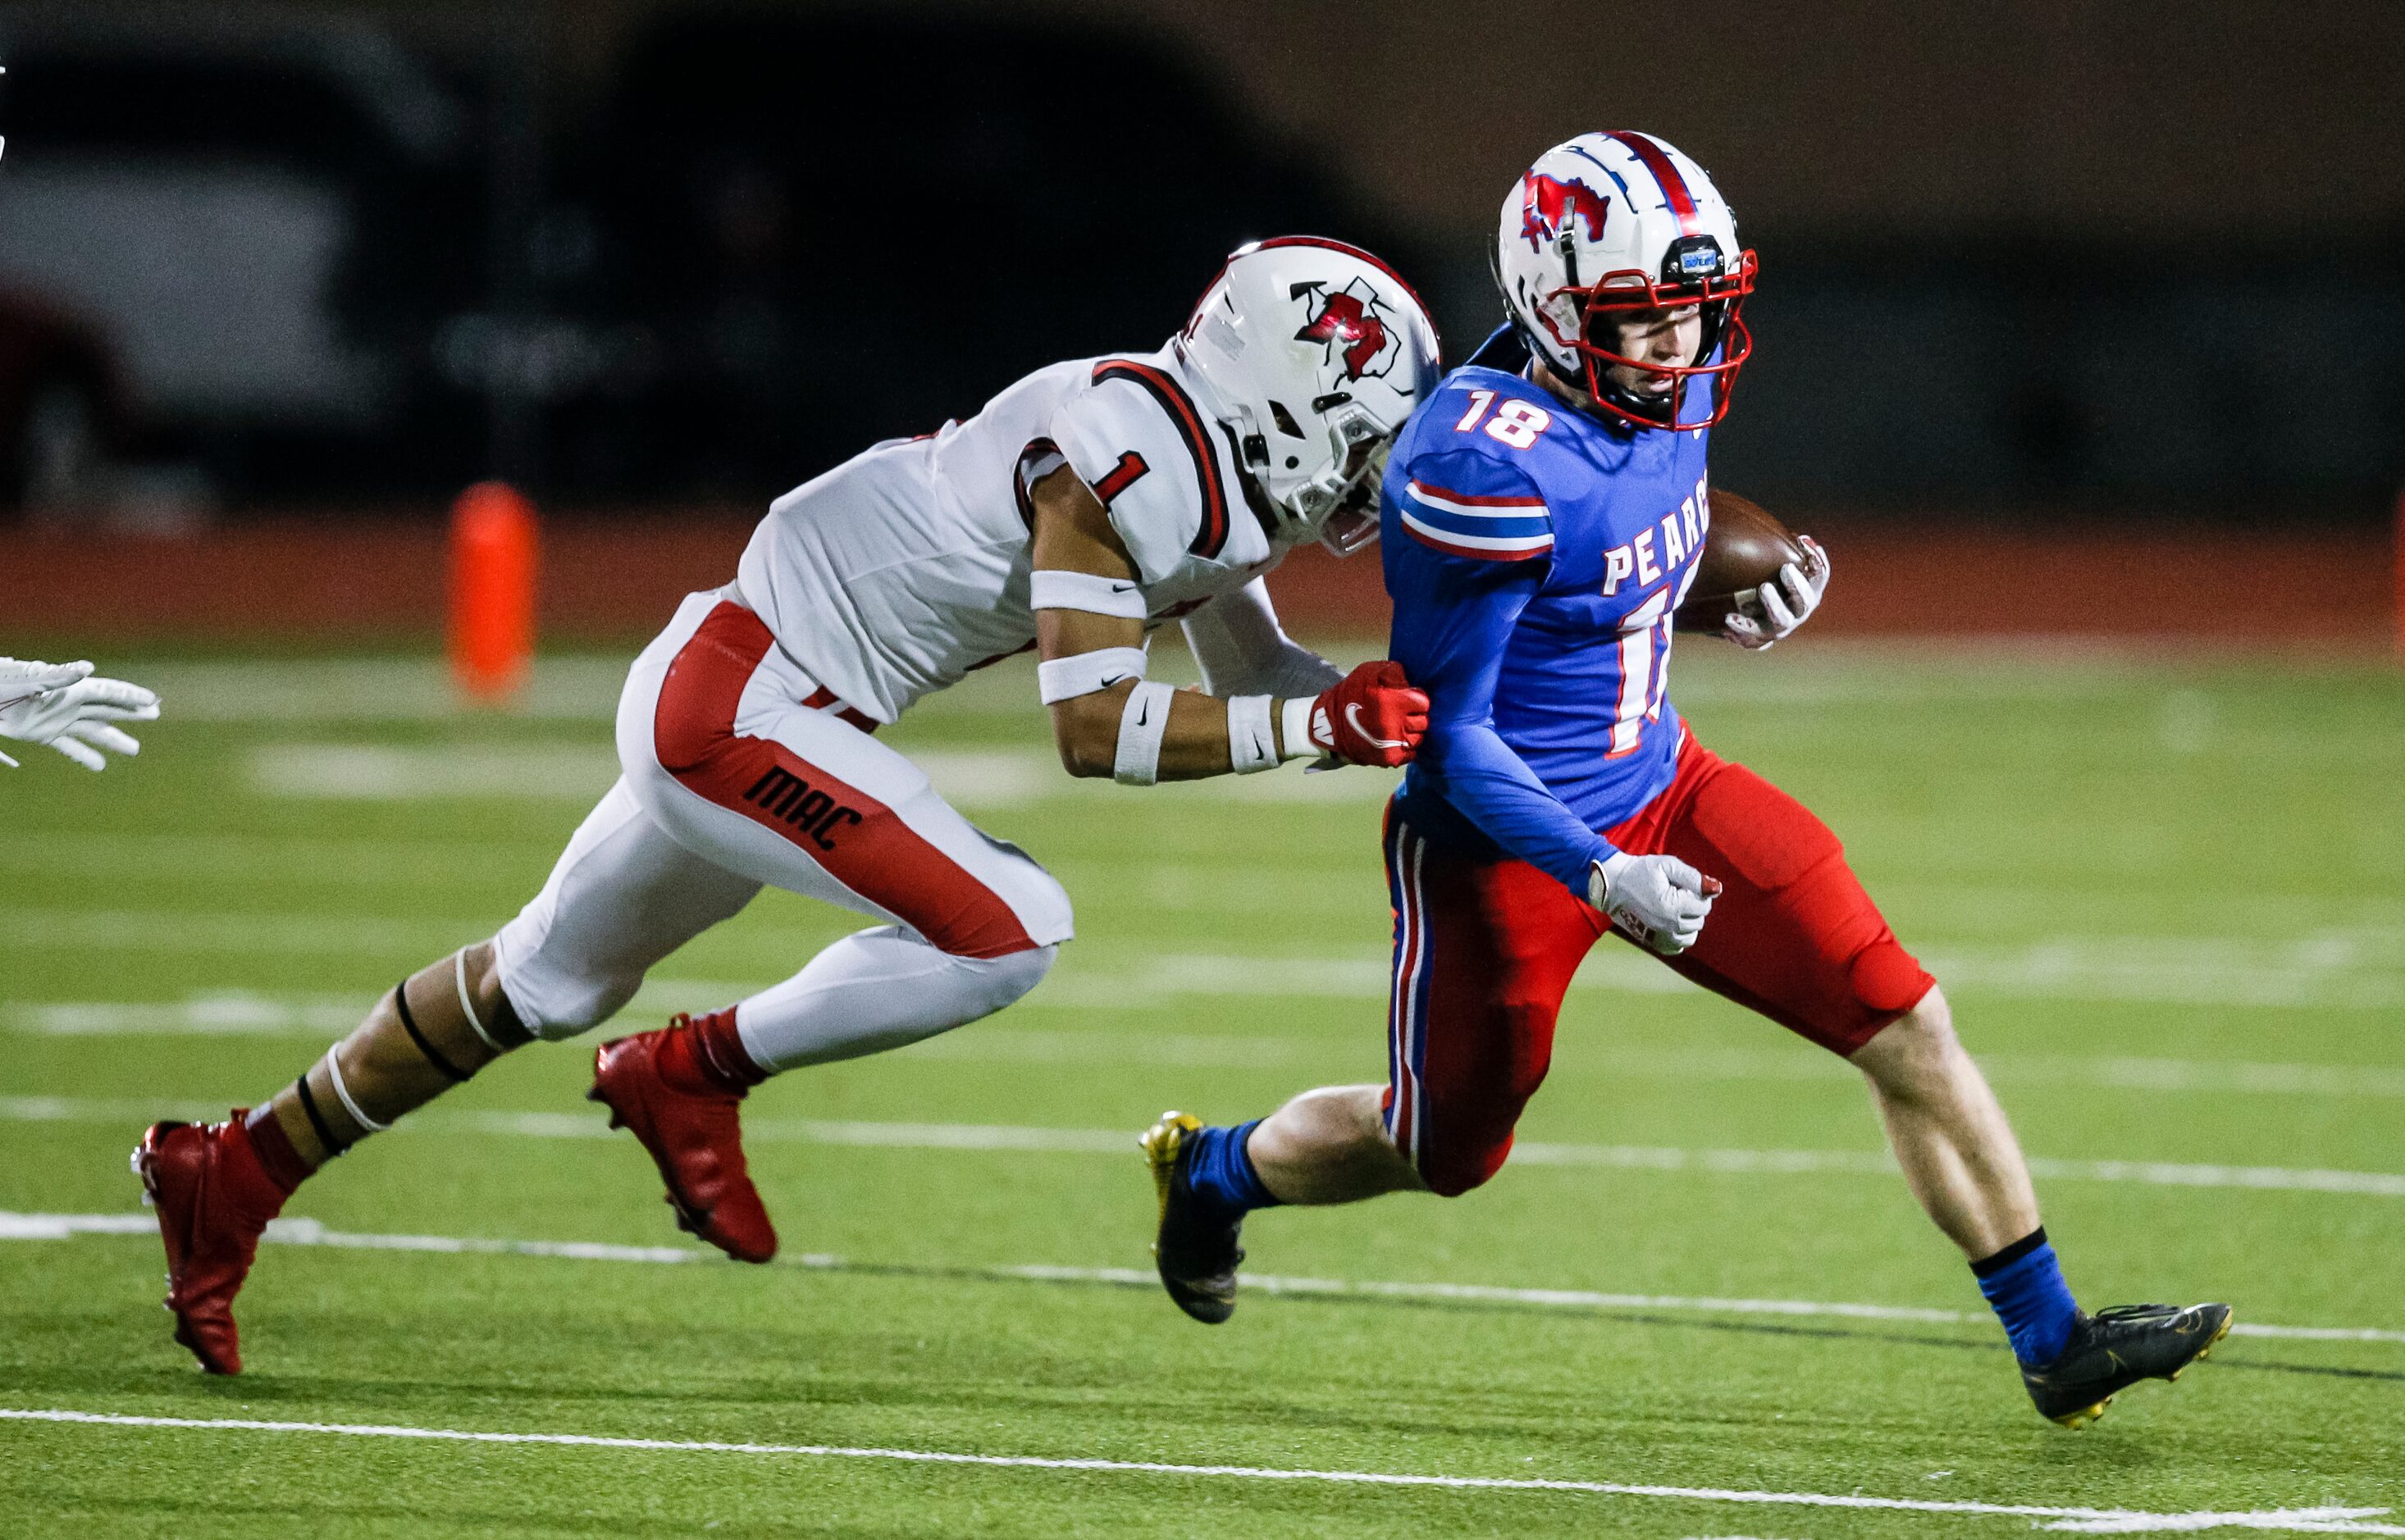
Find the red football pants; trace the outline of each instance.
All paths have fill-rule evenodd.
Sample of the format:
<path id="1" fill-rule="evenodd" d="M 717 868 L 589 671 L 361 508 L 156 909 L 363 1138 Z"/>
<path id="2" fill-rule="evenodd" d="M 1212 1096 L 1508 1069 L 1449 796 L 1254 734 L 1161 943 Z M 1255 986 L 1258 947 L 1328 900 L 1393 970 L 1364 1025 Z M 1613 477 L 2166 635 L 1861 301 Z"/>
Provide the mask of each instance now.
<path id="1" fill-rule="evenodd" d="M 1473 857 L 1431 845 L 1389 810 L 1385 852 L 1396 920 L 1385 1126 L 1432 1191 L 1454 1196 L 1486 1182 L 1507 1159 L 1518 1116 L 1547 1073 L 1559 1006 L 1573 974 L 1608 919 L 1545 873 L 1521 861 Z M 1687 735 L 1671 786 L 1605 837 L 1631 855 L 1672 854 L 1724 885 L 1696 945 L 1662 962 L 1695 983 L 1735 1001 L 1840 1055 L 1849 1055 L 1919 1002 L 1935 982 L 1902 946 L 1847 864 L 1838 839 L 1805 806 L 1745 767 L 1721 760 Z"/>

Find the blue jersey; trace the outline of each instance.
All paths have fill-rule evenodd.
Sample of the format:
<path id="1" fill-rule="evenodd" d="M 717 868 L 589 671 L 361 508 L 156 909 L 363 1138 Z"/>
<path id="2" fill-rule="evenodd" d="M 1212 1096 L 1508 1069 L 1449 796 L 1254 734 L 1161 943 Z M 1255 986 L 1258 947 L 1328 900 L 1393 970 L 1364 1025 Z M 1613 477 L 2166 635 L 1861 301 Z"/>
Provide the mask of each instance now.
<path id="1" fill-rule="evenodd" d="M 1390 654 L 1431 700 L 1430 728 L 1400 791 L 1403 815 L 1428 838 L 1497 847 L 1585 895 L 1588 865 L 1613 852 L 1600 833 L 1635 814 L 1671 782 L 1682 728 L 1666 694 L 1673 611 L 1686 592 L 1707 531 L 1706 431 L 1632 430 L 1605 425 L 1520 376 L 1474 364 L 1451 372 L 1397 438 L 1383 487 L 1381 553 L 1394 612 Z"/>

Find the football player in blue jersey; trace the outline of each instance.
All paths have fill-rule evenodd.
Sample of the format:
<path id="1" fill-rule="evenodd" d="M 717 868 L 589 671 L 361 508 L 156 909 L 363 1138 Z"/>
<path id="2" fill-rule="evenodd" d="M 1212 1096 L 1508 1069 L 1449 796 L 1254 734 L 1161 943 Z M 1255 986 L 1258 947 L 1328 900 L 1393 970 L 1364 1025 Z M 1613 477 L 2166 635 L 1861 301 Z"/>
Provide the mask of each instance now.
<path id="1" fill-rule="evenodd" d="M 1827 826 L 1769 782 L 1697 743 L 1667 696 L 1673 623 L 1709 529 L 1707 444 L 1752 344 L 1740 312 L 1757 272 L 1722 197 L 1696 163 L 1655 136 L 1621 131 L 1583 134 L 1543 154 L 1504 201 L 1495 269 L 1512 319 L 1419 410 L 1394 445 L 1383 485 L 1384 574 L 1395 606 L 1391 653 L 1431 701 L 1429 732 L 1386 817 L 1385 857 L 1395 929 L 1387 1083 L 1310 1091 L 1256 1122 L 1219 1127 L 1170 1113 L 1143 1140 L 1160 1197 L 1158 1270 L 1176 1304 L 1207 1323 L 1232 1312 L 1242 1218 L 1261 1206 L 1350 1202 L 1402 1189 L 1457 1196 L 1488 1181 L 1507 1159 L 1517 1117 L 1546 1074 L 1559 1002 L 1585 952 L 1609 929 L 1654 952 L 1677 972 L 1848 1058 L 1864 1072 L 1907 1183 L 1937 1225 L 1961 1247 L 2003 1323 L 2039 1411 L 2076 1428 L 2137 1379 L 2173 1377 L 2228 1331 L 2227 1305 L 2078 1309 L 2043 1228 L 2026 1165 L 2005 1116 L 1954 1032 L 1945 997 L 1865 895 Z M 1826 553 L 1807 542 L 1806 555 L 1721 623 L 1724 637 L 1751 650 L 1771 646 L 1810 616 L 1830 576 Z"/>

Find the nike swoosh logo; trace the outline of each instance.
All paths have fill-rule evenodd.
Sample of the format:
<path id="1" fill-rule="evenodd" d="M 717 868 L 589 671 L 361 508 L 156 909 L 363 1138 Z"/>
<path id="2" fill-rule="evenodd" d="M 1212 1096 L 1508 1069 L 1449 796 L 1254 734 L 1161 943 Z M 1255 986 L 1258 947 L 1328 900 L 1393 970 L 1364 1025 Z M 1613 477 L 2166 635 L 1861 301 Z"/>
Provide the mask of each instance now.
<path id="1" fill-rule="evenodd" d="M 1137 585 L 1131 583 L 1115 583 L 1111 584 L 1110 590 L 1114 595 L 1134 592 Z"/>
<path id="2" fill-rule="evenodd" d="M 1408 747 L 1408 740 L 1389 740 L 1377 737 L 1359 720 L 1359 707 L 1357 703 L 1346 705 L 1345 715 L 1348 725 L 1369 744 L 1382 748 L 1396 748 Z"/>

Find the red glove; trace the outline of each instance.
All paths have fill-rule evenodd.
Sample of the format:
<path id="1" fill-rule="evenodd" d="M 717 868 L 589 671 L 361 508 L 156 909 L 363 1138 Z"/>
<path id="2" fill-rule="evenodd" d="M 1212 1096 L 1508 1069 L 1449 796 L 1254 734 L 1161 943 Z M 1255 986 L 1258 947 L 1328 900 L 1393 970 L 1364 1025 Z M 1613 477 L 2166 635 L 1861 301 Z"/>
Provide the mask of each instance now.
<path id="1" fill-rule="evenodd" d="M 1382 659 L 1360 664 L 1343 680 L 1318 696 L 1311 705 L 1307 732 L 1310 745 L 1344 762 L 1397 768 L 1412 759 L 1428 726 L 1429 701 L 1426 693 L 1410 684 L 1399 663 Z M 1288 744 L 1289 754 L 1302 746 Z"/>

